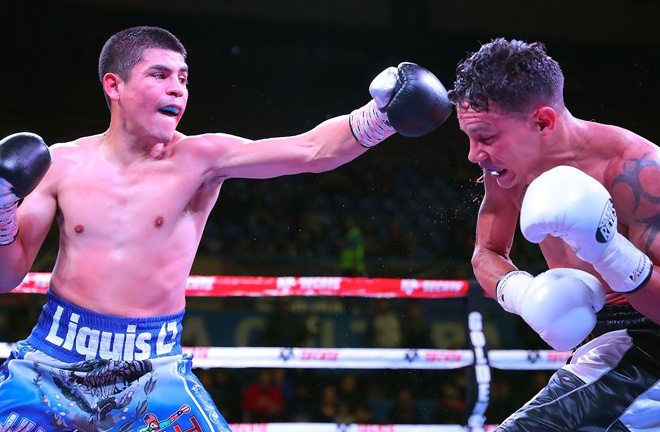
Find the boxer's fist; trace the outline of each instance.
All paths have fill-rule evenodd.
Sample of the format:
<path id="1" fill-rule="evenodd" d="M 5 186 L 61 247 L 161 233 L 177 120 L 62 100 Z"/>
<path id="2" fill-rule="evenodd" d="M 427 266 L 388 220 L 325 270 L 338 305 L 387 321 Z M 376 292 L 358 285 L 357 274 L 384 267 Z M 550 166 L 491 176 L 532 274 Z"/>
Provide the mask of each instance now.
<path id="1" fill-rule="evenodd" d="M 650 278 L 653 266 L 650 259 L 617 231 L 618 220 L 609 192 L 596 180 L 578 169 L 566 166 L 559 166 L 544 173 L 532 182 L 526 191 L 521 210 L 520 224 L 524 236 L 530 241 L 537 243 L 542 241 L 547 234 L 561 238 L 574 249 L 579 258 L 592 264 L 612 289 L 621 292 L 630 292 L 638 288 Z"/>
<path id="2" fill-rule="evenodd" d="M 51 155 L 48 147 L 38 135 L 25 132 L 11 135 L 0 141 L 0 178 L 2 182 L 0 189 L 0 206 L 10 204 L 28 195 L 37 185 L 45 175 L 51 163 Z"/>
<path id="3" fill-rule="evenodd" d="M 505 275 L 497 285 L 498 300 L 507 311 L 520 315 L 529 326 L 547 343 L 554 349 L 561 351 L 572 349 L 588 336 L 596 324 L 596 314 L 605 304 L 605 291 L 597 278 L 583 271 L 565 268 L 559 268 L 546 271 L 535 277 L 525 272 L 516 271 Z"/>
<path id="4" fill-rule="evenodd" d="M 401 63 L 397 68 L 393 67 L 388 68 L 381 73 L 372 81 L 369 90 L 373 100 L 365 106 L 352 112 L 349 121 L 354 136 L 364 147 L 371 147 L 396 132 L 408 137 L 416 137 L 424 135 L 434 130 L 447 120 L 452 111 L 452 106 L 448 99 L 446 89 L 437 78 L 428 70 L 414 63 Z"/>
<path id="5" fill-rule="evenodd" d="M 18 201 L 31 193 L 45 175 L 51 163 L 50 151 L 42 139 L 37 135 L 30 133 L 19 133 L 9 136 L 0 141 L 0 245 L 7 245 L 14 241 L 18 232 L 18 222 L 16 212 Z"/>
<path id="6" fill-rule="evenodd" d="M 392 67 L 387 69 L 373 80 L 370 86 L 370 92 L 381 112 L 385 112 L 391 126 L 401 135 L 409 137 L 416 137 L 424 135 L 434 130 L 447 120 L 452 111 L 452 106 L 448 98 L 446 89 L 434 74 L 415 63 L 403 62 L 396 68 Z"/>

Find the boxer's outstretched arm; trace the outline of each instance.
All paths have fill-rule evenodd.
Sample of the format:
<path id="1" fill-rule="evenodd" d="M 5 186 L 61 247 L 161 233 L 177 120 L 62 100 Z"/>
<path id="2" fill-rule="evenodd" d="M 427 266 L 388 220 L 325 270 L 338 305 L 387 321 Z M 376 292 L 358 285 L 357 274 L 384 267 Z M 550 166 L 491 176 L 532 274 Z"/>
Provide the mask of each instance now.
<path id="1" fill-rule="evenodd" d="M 253 141 L 221 134 L 212 134 L 189 138 L 193 140 L 205 139 L 205 145 L 196 147 L 202 150 L 200 157 L 209 163 L 214 176 L 224 178 L 245 178 L 264 179 L 309 172 L 316 173 L 328 171 L 354 159 L 367 151 L 367 148 L 360 146 L 352 135 L 348 121 L 348 116 L 340 116 L 325 121 L 307 132 L 295 136 L 271 138 Z"/>
<path id="2" fill-rule="evenodd" d="M 355 110 L 350 114 L 329 119 L 307 132 L 294 136 L 253 141 L 242 140 L 224 135 L 208 135 L 196 138 L 208 142 L 206 159 L 219 178 L 267 178 L 306 172 L 321 172 L 333 169 L 355 158 L 396 132 L 412 137 L 427 134 L 442 124 L 453 111 L 444 87 L 432 73 L 420 66 L 410 63 L 403 63 L 396 67 L 387 68 L 372 81 L 369 91 L 373 99 L 364 106 Z"/>

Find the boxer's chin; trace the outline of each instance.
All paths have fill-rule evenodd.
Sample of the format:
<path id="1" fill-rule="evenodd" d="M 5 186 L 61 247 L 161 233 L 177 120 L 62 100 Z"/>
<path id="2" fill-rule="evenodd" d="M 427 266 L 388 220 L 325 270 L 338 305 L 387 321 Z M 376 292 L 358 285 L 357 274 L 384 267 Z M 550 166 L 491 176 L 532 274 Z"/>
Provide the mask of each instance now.
<path id="1" fill-rule="evenodd" d="M 488 174 L 492 176 L 495 180 L 499 186 L 505 189 L 509 189 L 515 185 L 515 176 L 513 172 L 506 169 L 496 171 L 488 171 Z"/>

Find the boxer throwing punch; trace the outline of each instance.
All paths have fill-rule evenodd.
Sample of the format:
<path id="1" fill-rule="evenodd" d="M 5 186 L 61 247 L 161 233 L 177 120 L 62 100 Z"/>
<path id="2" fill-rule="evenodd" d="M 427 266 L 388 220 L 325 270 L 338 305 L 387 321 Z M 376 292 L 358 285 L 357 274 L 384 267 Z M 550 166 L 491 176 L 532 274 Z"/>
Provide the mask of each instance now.
<path id="1" fill-rule="evenodd" d="M 0 146 L 0 292 L 9 292 L 21 282 L 30 269 L 54 218 L 60 227 L 59 251 L 45 307 L 29 338 L 20 342 L 0 370 L 0 425 L 33 430 L 151 430 L 165 419 L 182 430 L 229 431 L 227 424 L 191 371 L 191 357 L 181 353 L 181 324 L 185 306 L 185 285 L 205 224 L 226 178 L 262 179 L 306 172 L 325 172 L 350 161 L 397 131 L 410 137 L 426 134 L 444 122 L 453 108 L 441 83 L 427 70 L 410 62 L 389 68 L 373 80 L 370 90 L 373 100 L 350 114 L 329 119 L 304 134 L 256 141 L 220 133 L 186 136 L 176 130 L 188 102 L 186 52 L 179 40 L 163 28 L 137 27 L 118 32 L 105 43 L 99 59 L 99 75 L 111 114 L 109 128 L 103 133 L 46 148 L 39 138 L 27 133 L 7 137 Z"/>
<path id="2" fill-rule="evenodd" d="M 547 55 L 544 45 L 500 38 L 487 43 L 458 64 L 454 86 L 448 95 L 456 108 L 460 127 L 469 139 L 469 160 L 483 168 L 485 194 L 478 214 L 476 244 L 471 263 L 479 283 L 508 311 L 520 315 L 549 345 L 561 351 L 576 348 L 568 364 L 561 368 L 538 395 L 503 422 L 498 431 L 648 431 L 660 429 L 660 340 L 658 326 L 660 322 L 660 274 L 654 269 L 660 255 L 659 225 L 657 217 L 660 212 L 660 148 L 647 140 L 622 128 L 574 118 L 563 102 L 563 74 L 557 62 Z M 527 240 L 539 244 L 550 270 L 535 276 L 516 267 L 509 256 L 520 215 L 520 229 Z"/>

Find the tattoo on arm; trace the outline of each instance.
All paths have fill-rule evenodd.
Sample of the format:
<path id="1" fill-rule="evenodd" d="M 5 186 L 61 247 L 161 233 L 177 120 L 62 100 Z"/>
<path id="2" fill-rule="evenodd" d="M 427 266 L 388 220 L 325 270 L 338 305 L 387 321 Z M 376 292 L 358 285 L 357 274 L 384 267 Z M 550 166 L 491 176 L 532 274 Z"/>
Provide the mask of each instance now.
<path id="1" fill-rule="evenodd" d="M 636 159 L 628 159 L 623 163 L 622 170 L 622 174 L 619 174 L 614 180 L 612 186 L 613 187 L 620 183 L 628 185 L 631 189 L 634 199 L 634 203 L 633 212 L 637 210 L 642 200 L 655 204 L 660 204 L 660 196 L 651 195 L 648 191 L 645 190 L 641 182 L 641 173 L 643 169 L 649 167 L 656 168 L 660 168 L 658 161 L 650 158 L 651 153 L 647 153 Z M 660 231 L 660 213 L 650 217 L 636 220 L 638 222 L 645 225 L 643 235 L 648 235 L 645 246 L 647 254 L 651 245 Z"/>

